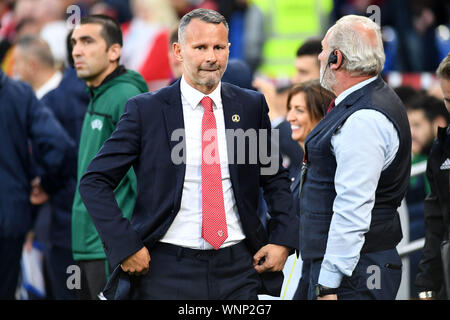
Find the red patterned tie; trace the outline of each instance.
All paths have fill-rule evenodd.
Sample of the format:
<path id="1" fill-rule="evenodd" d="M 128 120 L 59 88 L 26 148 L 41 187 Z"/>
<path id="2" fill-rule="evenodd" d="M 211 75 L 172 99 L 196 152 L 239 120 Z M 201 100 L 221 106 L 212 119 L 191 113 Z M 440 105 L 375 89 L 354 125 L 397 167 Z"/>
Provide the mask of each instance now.
<path id="1" fill-rule="evenodd" d="M 205 97 L 200 101 L 204 108 L 204 112 L 202 120 L 202 162 L 201 166 L 202 184 L 202 237 L 216 249 L 219 249 L 228 236 L 224 203 L 221 172 L 219 153 L 218 146 L 216 120 L 213 111 L 211 98 Z"/>
<path id="2" fill-rule="evenodd" d="M 333 99 L 330 103 L 326 113 L 328 114 L 335 106 L 335 99 Z"/>

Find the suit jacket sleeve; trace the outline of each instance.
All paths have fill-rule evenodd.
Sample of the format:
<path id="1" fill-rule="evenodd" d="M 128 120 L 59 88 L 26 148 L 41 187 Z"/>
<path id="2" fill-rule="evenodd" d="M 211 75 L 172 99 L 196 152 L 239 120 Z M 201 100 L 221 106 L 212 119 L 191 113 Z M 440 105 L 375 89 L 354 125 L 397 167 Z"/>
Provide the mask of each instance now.
<path id="1" fill-rule="evenodd" d="M 268 223 L 269 243 L 281 245 L 298 250 L 299 244 L 299 220 L 297 215 L 294 211 L 292 194 L 290 188 L 289 171 L 282 166 L 282 160 L 279 148 L 278 136 L 275 131 L 272 137 L 267 103 L 262 95 L 262 111 L 261 129 L 267 129 L 268 134 L 267 143 L 270 156 L 270 160 L 269 164 L 261 164 L 262 168 L 268 169 L 276 164 L 276 174 L 270 174 L 272 170 L 262 171 L 260 176 L 261 186 L 264 191 L 264 198 L 268 206 L 271 217 Z"/>
<path id="2" fill-rule="evenodd" d="M 119 264 L 126 258 L 142 248 L 143 244 L 139 236 L 132 226 L 129 220 L 124 217 L 115 199 L 114 191 L 131 166 L 136 164 L 140 150 L 140 126 L 139 111 L 135 102 L 130 98 L 125 107 L 125 111 L 110 138 L 106 141 L 90 164 L 80 182 L 79 190 L 82 199 L 98 231 L 103 243 L 107 257 L 113 267 Z"/>
<path id="3" fill-rule="evenodd" d="M 38 162 L 38 164 L 42 166 L 43 170 L 41 174 L 41 185 L 47 193 L 52 194 L 64 187 L 67 178 L 76 175 L 76 171 L 74 166 L 69 164 L 76 163 L 76 148 L 75 143 L 66 132 L 55 117 L 52 111 L 46 107 L 30 92 L 31 99 L 28 105 L 27 120 L 27 124 L 33 148 L 33 154 Z"/>

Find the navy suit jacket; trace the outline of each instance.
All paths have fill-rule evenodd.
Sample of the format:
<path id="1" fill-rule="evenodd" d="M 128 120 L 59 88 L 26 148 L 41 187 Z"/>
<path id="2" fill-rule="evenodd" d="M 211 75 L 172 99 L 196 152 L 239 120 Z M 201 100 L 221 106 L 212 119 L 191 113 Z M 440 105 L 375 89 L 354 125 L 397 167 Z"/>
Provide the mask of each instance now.
<path id="1" fill-rule="evenodd" d="M 0 238 L 22 238 L 32 226 L 31 212 L 32 208 L 29 200 L 31 189 L 30 181 L 35 176 L 32 170 L 29 143 L 35 146 L 33 151 L 40 155 L 36 159 L 43 169 L 41 184 L 45 191 L 53 195 L 63 185 L 65 180 L 73 174 L 75 170 L 66 164 L 76 160 L 75 145 L 56 119 L 52 112 L 37 99 L 30 86 L 22 82 L 11 79 L 0 70 L 0 141 L 1 145 L 0 158 Z"/>
<path id="2" fill-rule="evenodd" d="M 106 254 L 112 266 L 116 266 L 127 257 L 141 249 L 145 245 L 151 253 L 151 247 L 164 236 L 179 210 L 180 206 L 185 173 L 185 163 L 174 163 L 171 158 L 172 152 L 179 154 L 181 146 L 185 146 L 183 139 L 172 139 L 172 133 L 178 129 L 184 129 L 183 111 L 181 101 L 180 81 L 153 93 L 145 93 L 128 100 L 125 111 L 112 135 L 105 143 L 91 163 L 80 182 L 79 190 L 83 200 L 104 244 Z M 230 175 L 237 207 L 249 249 L 253 254 L 267 243 L 283 245 L 293 249 L 298 249 L 298 216 L 292 211 L 292 198 L 287 170 L 281 167 L 281 158 L 278 151 L 276 160 L 279 168 L 278 173 L 271 175 L 261 175 L 261 168 L 265 166 L 261 162 L 240 164 L 235 161 L 229 164 Z M 226 129 L 260 130 L 267 129 L 270 142 L 270 121 L 267 114 L 268 108 L 263 95 L 257 92 L 246 90 L 230 84 L 222 83 L 221 92 Z M 130 223 L 122 214 L 114 198 L 113 191 L 131 166 L 135 169 L 138 183 L 138 192 L 134 212 Z M 266 229 L 262 225 L 257 214 L 259 186 L 263 187 L 265 199 L 271 211 L 272 217 Z M 273 283 L 263 283 L 269 294 L 278 294 L 281 289 L 282 273 L 267 272 L 261 277 Z M 232 121 L 232 116 L 238 114 L 241 120 L 237 122 Z M 248 141 L 245 145 L 248 156 L 249 146 Z M 235 140 L 234 155 L 237 160 Z M 231 141 L 227 141 L 229 151 Z"/>

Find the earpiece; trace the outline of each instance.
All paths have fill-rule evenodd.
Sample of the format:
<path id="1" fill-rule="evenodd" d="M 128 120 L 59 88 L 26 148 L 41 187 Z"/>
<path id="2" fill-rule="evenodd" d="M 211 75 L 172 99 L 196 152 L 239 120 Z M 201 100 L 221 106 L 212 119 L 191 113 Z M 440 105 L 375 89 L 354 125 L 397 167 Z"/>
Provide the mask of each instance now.
<path id="1" fill-rule="evenodd" d="M 337 63 L 338 59 L 337 55 L 336 55 L 334 50 L 330 53 L 328 61 L 328 66 L 329 64 L 333 64 Z"/>

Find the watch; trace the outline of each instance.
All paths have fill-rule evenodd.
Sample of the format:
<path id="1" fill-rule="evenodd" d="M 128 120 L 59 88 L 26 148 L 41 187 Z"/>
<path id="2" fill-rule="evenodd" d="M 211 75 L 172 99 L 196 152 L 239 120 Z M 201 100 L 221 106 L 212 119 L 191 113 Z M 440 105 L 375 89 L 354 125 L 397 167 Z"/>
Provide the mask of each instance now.
<path id="1" fill-rule="evenodd" d="M 319 284 L 316 284 L 314 288 L 315 290 L 315 295 L 318 297 L 322 297 L 326 295 L 337 294 L 338 290 L 338 288 L 326 288 Z"/>
<path id="2" fill-rule="evenodd" d="M 422 291 L 421 293 L 420 291 L 418 295 L 420 299 L 425 299 L 434 298 L 435 295 L 433 291 Z"/>

